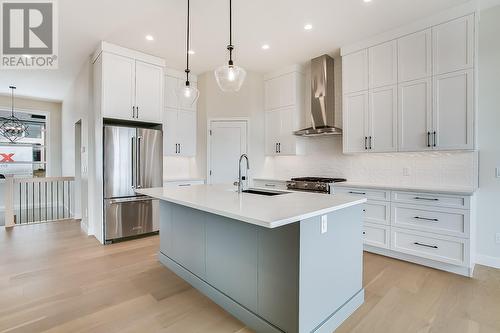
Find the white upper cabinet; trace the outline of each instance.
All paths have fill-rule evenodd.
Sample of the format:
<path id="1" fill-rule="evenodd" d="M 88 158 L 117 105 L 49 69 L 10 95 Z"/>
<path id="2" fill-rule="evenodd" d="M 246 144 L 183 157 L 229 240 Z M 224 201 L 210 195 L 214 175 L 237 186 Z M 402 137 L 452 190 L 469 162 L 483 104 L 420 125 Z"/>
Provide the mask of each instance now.
<path id="1" fill-rule="evenodd" d="M 303 96 L 305 91 L 304 82 L 304 76 L 295 65 L 293 68 L 286 69 L 266 76 L 265 83 L 265 149 L 266 155 L 295 155 L 298 153 L 297 148 L 297 140 L 293 132 L 299 128 L 304 102 Z"/>
<path id="2" fill-rule="evenodd" d="M 370 48 L 368 49 L 369 61 L 369 88 L 371 89 L 391 85 L 395 85 L 397 82 L 397 52 L 396 41 L 391 41 Z M 362 75 L 360 73 L 356 75 Z"/>
<path id="3" fill-rule="evenodd" d="M 369 123 L 368 106 L 368 92 L 360 92 L 347 95 L 344 96 L 343 105 L 344 103 L 343 112 L 343 149 L 345 153 L 354 153 L 363 152 L 368 150 Z"/>
<path id="4" fill-rule="evenodd" d="M 176 126 L 178 119 L 178 110 L 176 109 L 167 108 L 164 113 L 163 117 L 164 121 L 163 122 L 163 141 L 164 139 L 163 145 L 164 155 L 173 156 L 177 156 L 178 152 L 178 147 L 177 130 L 178 126 Z"/>
<path id="5" fill-rule="evenodd" d="M 102 116 L 107 118 L 155 123 L 161 123 L 162 119 L 163 101 L 163 68 L 160 66 L 140 61 L 130 57 L 106 52 L 102 52 Z"/>
<path id="6" fill-rule="evenodd" d="M 398 150 L 397 124 L 397 88 L 395 84 L 394 86 L 385 87 L 372 90 L 369 94 L 369 124 L 368 145 L 369 151 L 376 152 L 393 152 Z"/>
<path id="7" fill-rule="evenodd" d="M 471 15 L 456 19 L 446 23 L 438 25 L 432 28 L 433 48 L 434 75 L 438 75 L 455 71 L 471 68 L 473 67 L 474 55 L 474 16 Z"/>
<path id="8" fill-rule="evenodd" d="M 427 29 L 422 31 L 403 37 L 398 40 L 398 81 L 403 82 L 430 77 L 432 74 L 432 36 L 431 29 Z"/>
<path id="9" fill-rule="evenodd" d="M 265 109 L 269 110 L 292 106 L 296 103 L 297 81 L 297 77 L 300 73 L 291 72 L 265 81 Z"/>
<path id="10" fill-rule="evenodd" d="M 466 70 L 435 76 L 433 86 L 434 86 L 433 129 L 433 134 L 436 133 L 433 138 L 433 145 L 438 149 L 444 150 L 465 149 L 473 149 L 473 107 L 474 103 L 473 98 L 473 70 Z"/>
<path id="11" fill-rule="evenodd" d="M 166 110 L 163 118 L 164 138 L 164 154 L 170 156 L 178 156 L 191 157 L 196 155 L 197 125 L 197 102 L 191 106 L 180 105 L 177 94 L 177 89 L 185 84 L 185 78 L 183 73 L 168 69 L 165 77 L 165 100 Z M 196 88 L 197 85 L 196 81 L 190 79 L 190 84 Z"/>
<path id="12" fill-rule="evenodd" d="M 342 61 L 343 94 L 346 94 L 366 90 L 368 89 L 368 50 L 367 49 L 343 56 Z"/>
<path id="13" fill-rule="evenodd" d="M 431 149 L 432 139 L 431 134 L 432 128 L 431 124 L 432 118 L 431 78 L 428 78 L 404 83 L 399 85 L 398 104 L 398 123 L 399 151 L 419 151 Z"/>
<path id="14" fill-rule="evenodd" d="M 162 119 L 163 103 L 163 68 L 140 61 L 136 61 L 136 73 L 135 77 L 136 85 L 136 116 L 139 120 L 151 122 L 157 122 Z"/>
<path id="15" fill-rule="evenodd" d="M 165 79 L 165 104 L 167 108 L 171 108 L 175 109 L 179 107 L 178 98 L 176 92 L 177 88 L 179 88 L 180 80 L 176 77 L 171 76 L 166 74 Z"/>
<path id="16" fill-rule="evenodd" d="M 459 17 L 455 12 L 443 13 L 433 25 L 426 25 L 422 22 L 377 36 L 370 40 L 343 48 L 343 106 L 344 128 L 343 136 L 345 153 L 362 152 L 422 151 L 433 150 L 449 151 L 454 150 L 471 150 L 475 148 L 474 136 L 475 98 L 475 14 L 469 14 L 466 8 Z M 359 51 L 361 44 L 366 45 Z"/>
<path id="17" fill-rule="evenodd" d="M 178 115 L 177 132 L 178 142 L 179 140 L 178 154 L 182 156 L 196 156 L 196 129 L 197 124 L 196 119 L 196 112 L 187 110 L 180 110 Z"/>
<path id="18" fill-rule="evenodd" d="M 127 57 L 109 53 L 102 53 L 102 88 L 103 92 L 102 97 L 102 108 L 103 116 L 107 118 L 128 119 L 134 118 L 135 114 L 135 60 Z"/>

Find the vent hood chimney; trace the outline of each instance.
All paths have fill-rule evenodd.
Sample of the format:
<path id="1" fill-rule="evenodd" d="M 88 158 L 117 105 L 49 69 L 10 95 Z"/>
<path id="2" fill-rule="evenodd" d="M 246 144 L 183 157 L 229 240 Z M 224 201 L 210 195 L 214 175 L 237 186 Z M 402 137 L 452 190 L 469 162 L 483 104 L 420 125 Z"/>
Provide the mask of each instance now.
<path id="1" fill-rule="evenodd" d="M 327 55 L 324 55 L 311 60 L 311 115 L 312 127 L 293 132 L 295 135 L 302 136 L 337 135 L 342 133 L 342 129 L 335 127 L 335 102 L 334 79 L 334 59 Z"/>

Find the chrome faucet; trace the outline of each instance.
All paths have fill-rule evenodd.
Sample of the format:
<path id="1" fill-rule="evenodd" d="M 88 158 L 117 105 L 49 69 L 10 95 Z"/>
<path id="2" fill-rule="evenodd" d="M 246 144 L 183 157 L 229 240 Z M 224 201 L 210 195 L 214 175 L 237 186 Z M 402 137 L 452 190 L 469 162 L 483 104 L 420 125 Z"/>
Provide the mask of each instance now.
<path id="1" fill-rule="evenodd" d="M 237 183 L 238 187 L 238 193 L 241 193 L 243 188 L 242 181 L 242 172 L 241 163 L 244 158 L 246 161 L 246 169 L 249 170 L 249 160 L 247 155 L 246 154 L 242 154 L 240 157 L 239 162 L 239 167 L 238 165 L 239 170 L 238 181 Z"/>

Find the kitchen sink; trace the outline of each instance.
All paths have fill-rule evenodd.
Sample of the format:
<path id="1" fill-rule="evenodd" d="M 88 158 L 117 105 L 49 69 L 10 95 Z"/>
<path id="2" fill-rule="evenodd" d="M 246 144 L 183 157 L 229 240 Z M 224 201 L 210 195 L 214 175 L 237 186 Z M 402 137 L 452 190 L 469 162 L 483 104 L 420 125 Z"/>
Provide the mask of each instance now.
<path id="1" fill-rule="evenodd" d="M 246 193 L 260 195 L 269 196 L 273 196 L 285 194 L 286 194 L 290 192 L 274 191 L 265 190 L 255 189 L 246 189 L 248 190 L 244 190 L 241 192 Z"/>

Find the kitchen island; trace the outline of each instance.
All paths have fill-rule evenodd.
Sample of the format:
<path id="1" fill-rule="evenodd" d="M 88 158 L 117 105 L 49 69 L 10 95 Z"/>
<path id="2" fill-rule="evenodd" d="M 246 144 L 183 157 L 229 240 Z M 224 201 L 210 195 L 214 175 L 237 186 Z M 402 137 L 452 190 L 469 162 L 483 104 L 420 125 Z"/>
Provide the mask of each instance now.
<path id="1" fill-rule="evenodd" d="M 331 195 L 295 192 L 237 193 L 233 187 L 221 185 L 195 185 L 187 187 L 169 187 L 137 190 L 139 193 L 160 199 L 160 246 L 159 259 L 162 263 L 256 332 L 332 332 L 364 302 L 364 293 L 362 285 L 362 205 L 367 199 L 343 195 Z"/>

